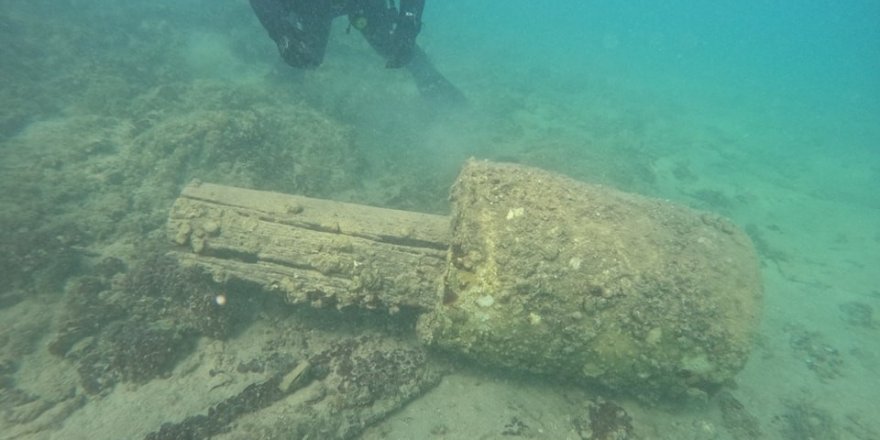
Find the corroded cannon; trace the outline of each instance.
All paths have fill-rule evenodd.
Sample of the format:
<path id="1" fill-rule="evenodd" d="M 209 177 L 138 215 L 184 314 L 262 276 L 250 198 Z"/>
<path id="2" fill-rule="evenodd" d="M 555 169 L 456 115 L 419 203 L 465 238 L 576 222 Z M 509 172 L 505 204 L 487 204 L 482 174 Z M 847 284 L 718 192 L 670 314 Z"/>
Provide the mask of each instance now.
<path id="1" fill-rule="evenodd" d="M 211 272 L 217 280 L 244 279 L 283 294 L 289 302 L 322 306 L 379 308 L 394 312 L 406 307 L 421 312 L 416 331 L 426 344 L 461 353 L 479 362 L 585 381 L 636 394 L 654 396 L 710 392 L 732 378 L 745 364 L 760 317 L 762 289 L 756 255 L 750 240 L 738 227 L 718 216 L 666 202 L 577 181 L 534 168 L 472 160 L 467 162 L 451 190 L 452 217 L 424 214 L 201 183 L 187 185 L 171 210 L 167 231 L 182 264 L 199 266 Z"/>

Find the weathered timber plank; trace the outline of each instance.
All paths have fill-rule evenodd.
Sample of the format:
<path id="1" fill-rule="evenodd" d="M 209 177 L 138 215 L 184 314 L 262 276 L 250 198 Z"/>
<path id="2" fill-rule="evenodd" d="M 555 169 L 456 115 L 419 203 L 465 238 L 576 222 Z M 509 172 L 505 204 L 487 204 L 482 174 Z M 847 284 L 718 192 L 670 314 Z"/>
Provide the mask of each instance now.
<path id="1" fill-rule="evenodd" d="M 217 280 L 238 279 L 256 283 L 269 290 L 281 292 L 292 303 L 308 302 L 314 305 L 355 306 L 369 308 L 384 308 L 394 311 L 401 307 L 429 309 L 437 302 L 437 290 L 444 270 L 448 245 L 449 217 L 372 207 L 284 194 L 195 182 L 187 186 L 172 207 L 168 225 L 168 237 L 180 246 L 174 249 L 181 262 L 207 269 Z"/>

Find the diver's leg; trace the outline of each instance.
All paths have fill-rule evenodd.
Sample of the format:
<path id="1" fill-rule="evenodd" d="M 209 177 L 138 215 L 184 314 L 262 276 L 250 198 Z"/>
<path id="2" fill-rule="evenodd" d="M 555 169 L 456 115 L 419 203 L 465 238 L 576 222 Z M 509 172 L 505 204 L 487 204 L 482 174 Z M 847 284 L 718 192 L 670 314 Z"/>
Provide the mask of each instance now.
<path id="1" fill-rule="evenodd" d="M 276 41 L 285 33 L 289 24 L 286 19 L 290 12 L 290 2 L 279 0 L 249 0 L 255 14 L 263 26 L 269 34 L 270 38 Z"/>
<path id="2" fill-rule="evenodd" d="M 286 63 L 294 67 L 303 68 L 316 67 L 322 62 L 329 37 L 331 23 L 333 16 L 323 2 L 294 2 L 278 0 L 249 0 L 256 15 L 278 47 L 279 53 Z"/>
<path id="3" fill-rule="evenodd" d="M 305 42 L 311 63 L 304 67 L 316 67 L 323 61 L 331 30 L 332 16 L 317 15 L 304 16 L 299 18 L 305 37 Z"/>
<path id="4" fill-rule="evenodd" d="M 353 2 L 349 11 L 349 18 L 352 26 L 359 30 L 374 50 L 387 59 L 392 55 L 393 47 L 392 32 L 397 15 L 397 11 L 389 7 L 386 0 L 358 0 Z M 438 99 L 450 104 L 462 104 L 466 102 L 464 95 L 437 70 L 430 61 L 425 53 L 419 46 L 415 45 L 412 59 L 405 66 L 412 76 L 420 92 L 423 96 L 433 100 Z"/>
<path id="5" fill-rule="evenodd" d="M 350 24 L 362 34 L 374 50 L 387 60 L 391 53 L 391 37 L 395 19 L 397 15 L 395 11 L 388 6 L 387 0 L 354 0 L 349 3 L 347 12 Z"/>

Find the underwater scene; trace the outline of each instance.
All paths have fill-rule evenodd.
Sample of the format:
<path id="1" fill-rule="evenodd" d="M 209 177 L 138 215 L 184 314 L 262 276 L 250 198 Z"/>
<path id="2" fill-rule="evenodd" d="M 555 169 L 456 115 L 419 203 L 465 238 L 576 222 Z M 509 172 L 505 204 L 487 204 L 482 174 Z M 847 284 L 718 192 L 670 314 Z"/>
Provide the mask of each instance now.
<path id="1" fill-rule="evenodd" d="M 741 2 L 373 0 L 6 0 L 0 8 L 0 440 L 60 439 L 231 440 L 267 439 L 880 440 L 880 20 L 880 3 L 872 1 Z"/>

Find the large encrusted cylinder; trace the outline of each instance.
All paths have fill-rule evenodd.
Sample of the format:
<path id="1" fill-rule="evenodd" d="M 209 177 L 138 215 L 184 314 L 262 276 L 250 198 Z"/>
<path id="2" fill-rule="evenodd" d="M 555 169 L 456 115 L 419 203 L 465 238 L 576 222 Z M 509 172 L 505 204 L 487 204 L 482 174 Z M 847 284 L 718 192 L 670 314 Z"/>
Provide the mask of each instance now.
<path id="1" fill-rule="evenodd" d="M 483 363 L 584 380 L 611 388 L 652 397 L 710 392 L 743 368 L 759 321 L 762 289 L 756 255 L 748 236 L 724 218 L 670 203 L 577 181 L 533 168 L 472 160 L 467 163 L 452 190 L 453 214 L 449 263 L 443 281 L 441 303 L 421 317 L 418 327 L 421 339 L 431 344 L 463 353 Z"/>

